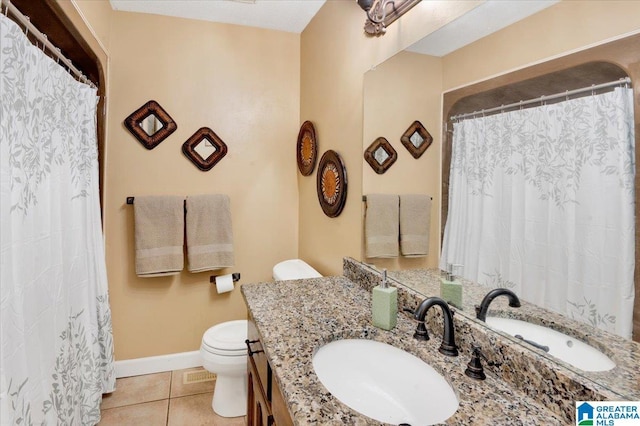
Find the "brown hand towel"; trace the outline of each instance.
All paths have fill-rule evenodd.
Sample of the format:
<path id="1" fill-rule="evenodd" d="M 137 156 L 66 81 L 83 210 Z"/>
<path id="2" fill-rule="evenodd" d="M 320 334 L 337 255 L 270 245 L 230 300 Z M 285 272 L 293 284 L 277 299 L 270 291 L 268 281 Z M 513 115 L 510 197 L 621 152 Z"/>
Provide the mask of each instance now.
<path id="1" fill-rule="evenodd" d="M 398 236 L 399 230 L 399 195 L 371 194 L 367 195 L 365 219 L 365 249 L 367 258 L 382 258 L 397 257 L 399 252 Z"/>
<path id="2" fill-rule="evenodd" d="M 187 196 L 187 227 L 187 246 L 188 270 L 192 273 L 229 267 L 234 265 L 233 237 L 230 204 L 229 196 L 225 195 L 210 195 Z"/>
<path id="3" fill-rule="evenodd" d="M 152 277 L 178 274 L 183 268 L 184 264 L 183 254 L 184 238 L 184 198 L 176 196 L 136 196 L 134 206 L 135 226 L 136 274 L 141 277 Z"/>
<path id="4" fill-rule="evenodd" d="M 430 221 L 431 213 L 431 197 L 426 195 L 414 194 L 407 194 L 405 195 L 400 195 L 400 248 L 403 256 L 412 257 L 428 256 L 429 252 Z"/>

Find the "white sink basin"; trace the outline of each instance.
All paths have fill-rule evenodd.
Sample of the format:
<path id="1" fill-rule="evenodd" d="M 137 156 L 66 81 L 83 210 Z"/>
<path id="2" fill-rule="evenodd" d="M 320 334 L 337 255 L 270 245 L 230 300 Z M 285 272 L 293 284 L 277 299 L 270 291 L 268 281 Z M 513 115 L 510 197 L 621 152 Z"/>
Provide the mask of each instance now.
<path id="1" fill-rule="evenodd" d="M 322 383 L 338 400 L 362 414 L 378 421 L 393 424 L 407 423 L 414 426 L 420 426 L 442 422 L 454 414 L 458 407 L 459 403 L 454 391 L 444 378 L 429 365 L 420 359 L 402 350 L 387 344 L 365 339 L 346 339 L 331 342 L 321 347 L 313 357 L 314 370 Z"/>
<path id="2" fill-rule="evenodd" d="M 514 336 L 520 336 L 525 340 L 532 341 L 538 344 L 549 348 L 548 353 L 584 371 L 606 371 L 615 367 L 615 363 L 606 355 L 597 349 L 581 341 L 557 331 L 538 325 L 515 319 L 495 317 L 487 317 L 486 323 L 496 329 Z"/>

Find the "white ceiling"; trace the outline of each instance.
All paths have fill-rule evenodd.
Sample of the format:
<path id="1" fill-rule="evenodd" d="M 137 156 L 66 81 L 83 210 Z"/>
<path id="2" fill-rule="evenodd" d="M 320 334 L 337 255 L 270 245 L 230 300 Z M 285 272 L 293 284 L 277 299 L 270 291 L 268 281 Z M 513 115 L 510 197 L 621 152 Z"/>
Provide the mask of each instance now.
<path id="1" fill-rule="evenodd" d="M 489 0 L 425 37 L 411 46 L 407 50 L 418 53 L 436 56 L 443 56 L 512 24 L 555 4 L 560 0 Z"/>
<path id="2" fill-rule="evenodd" d="M 326 0 L 109 0 L 112 8 L 119 11 L 138 12 L 210 21 L 284 31 L 296 33 L 301 33 Z"/>
<path id="3" fill-rule="evenodd" d="M 113 10 L 156 14 L 278 30 L 296 33 L 301 33 L 326 0 L 109 0 Z M 414 52 L 437 56 L 443 56 L 449 53 L 557 3 L 560 0 L 488 0 L 457 19 L 437 30 L 407 49 Z M 356 1 L 354 0 L 332 0 L 336 1 Z M 366 16 L 363 11 L 363 23 Z"/>

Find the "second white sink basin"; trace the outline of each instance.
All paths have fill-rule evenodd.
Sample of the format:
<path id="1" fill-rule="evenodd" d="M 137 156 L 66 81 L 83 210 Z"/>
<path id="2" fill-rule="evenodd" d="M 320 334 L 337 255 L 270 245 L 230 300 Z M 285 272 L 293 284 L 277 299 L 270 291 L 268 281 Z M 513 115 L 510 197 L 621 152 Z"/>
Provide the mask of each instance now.
<path id="1" fill-rule="evenodd" d="M 577 339 L 552 329 L 546 327 L 515 319 L 496 317 L 486 317 L 486 323 L 491 327 L 517 337 L 521 336 L 522 339 L 534 342 L 539 345 L 548 347 L 548 353 L 584 371 L 606 371 L 615 367 L 615 363 L 606 355 L 597 349 Z"/>
<path id="2" fill-rule="evenodd" d="M 322 384 L 340 401 L 360 413 L 381 422 L 393 424 L 428 425 L 442 422 L 454 414 L 458 407 L 459 403 L 454 391 L 445 379 L 428 364 L 411 354 L 385 343 L 363 339 L 346 339 L 331 342 L 321 347 L 313 357 L 313 367 Z"/>

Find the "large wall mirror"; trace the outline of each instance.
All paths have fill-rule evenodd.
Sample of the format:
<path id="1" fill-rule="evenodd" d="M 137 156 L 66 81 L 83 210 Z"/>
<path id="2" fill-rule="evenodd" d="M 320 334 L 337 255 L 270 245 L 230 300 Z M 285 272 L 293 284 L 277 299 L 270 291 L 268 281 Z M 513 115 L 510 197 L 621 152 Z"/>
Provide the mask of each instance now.
<path id="1" fill-rule="evenodd" d="M 442 94 L 442 58 L 416 53 L 410 48 L 399 53 L 366 73 L 364 77 L 364 105 L 363 152 L 377 137 L 385 137 L 399 153 L 396 163 L 383 174 L 376 174 L 367 164 L 363 164 L 363 195 L 375 193 L 425 193 L 433 196 L 432 215 L 430 234 L 430 255 L 418 258 L 369 259 L 364 256 L 364 240 L 361 261 L 379 270 L 385 268 L 389 270 L 389 276 L 419 292 L 425 292 L 413 271 L 437 271 L 439 251 L 447 213 L 448 178 L 451 141 L 445 126 L 451 116 L 605 82 L 629 76 L 634 88 L 636 146 L 640 135 L 640 99 L 638 87 L 640 81 L 640 34 L 597 46 Z M 401 146 L 400 137 L 410 123 L 418 119 L 433 136 L 433 145 L 421 158 L 415 159 Z M 620 379 L 617 383 L 602 384 L 606 373 L 589 373 L 576 368 L 574 372 L 620 395 L 640 395 L 640 383 Z M 636 264 L 635 281 L 636 295 L 640 295 L 638 272 L 640 248 L 638 234 L 640 214 L 636 203 Z M 474 305 L 480 304 L 479 300 L 466 300 L 460 313 L 475 320 Z M 635 296 L 634 335 L 637 341 L 640 337 L 639 296 Z M 623 350 L 628 350 L 630 361 L 637 360 L 638 345 L 629 341 Z M 637 200 L 640 185 L 636 176 L 635 192 Z M 363 201 L 362 215 L 363 225 L 367 201 Z M 636 148 L 636 164 L 639 152 Z"/>

